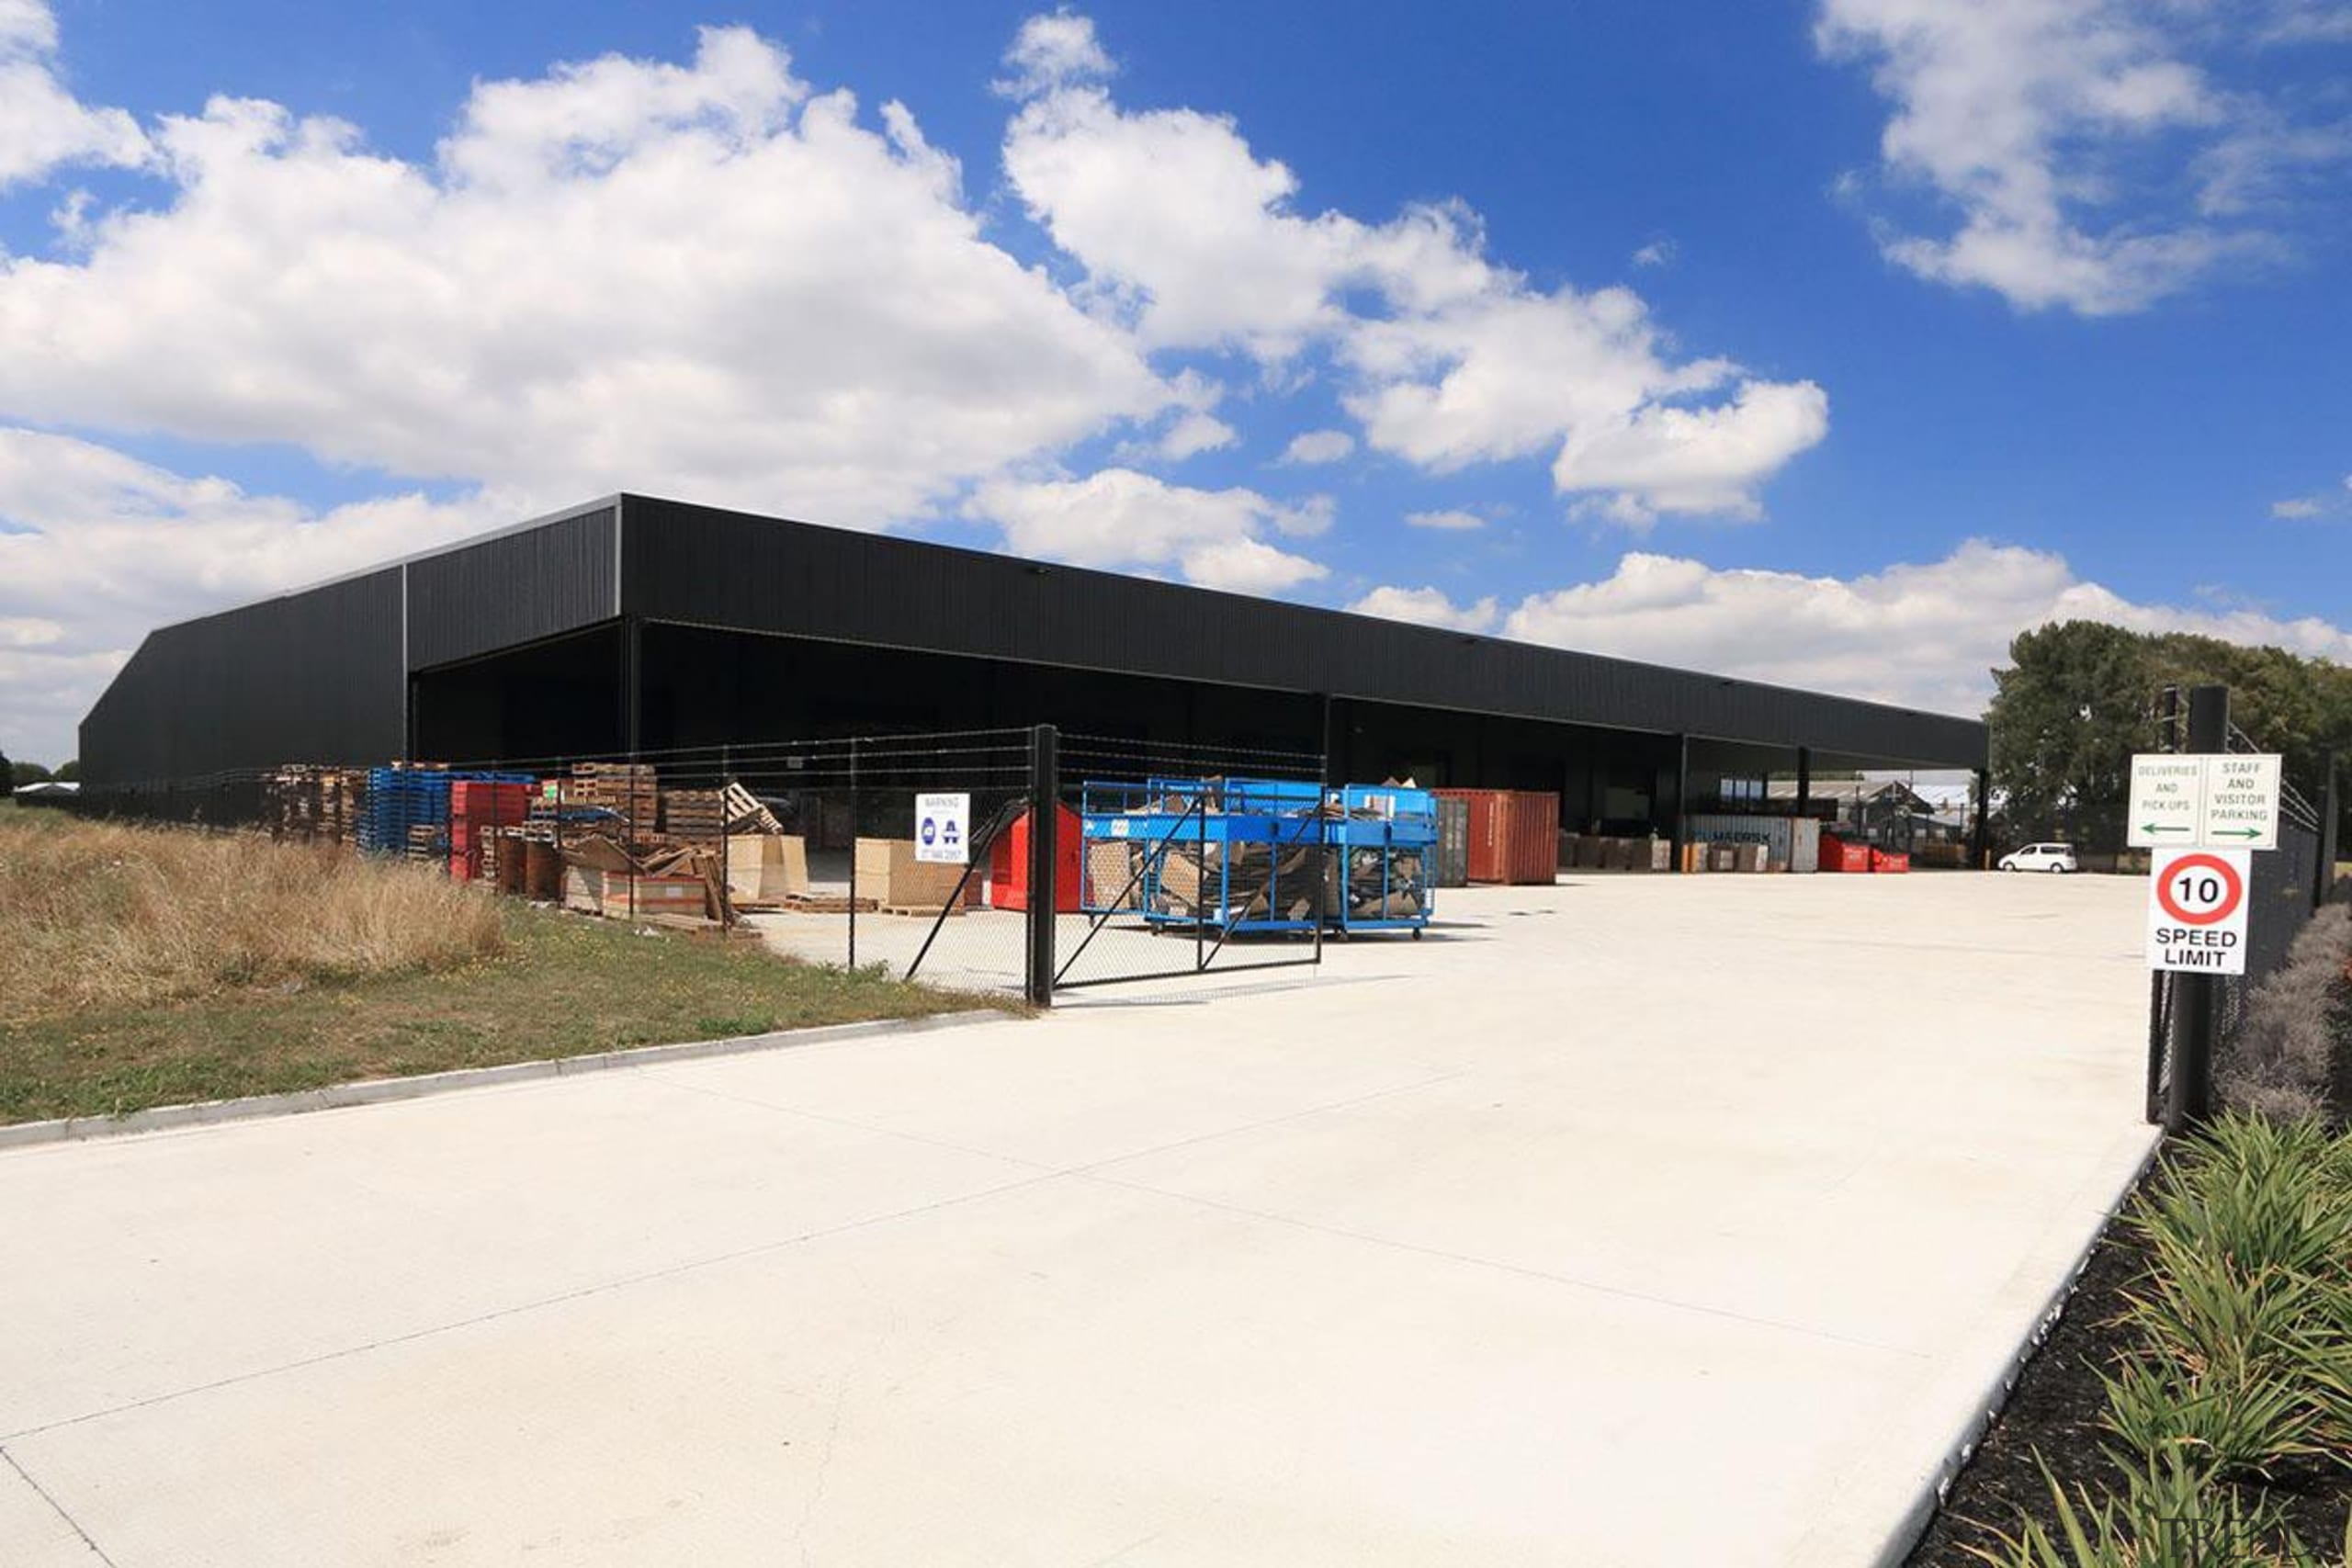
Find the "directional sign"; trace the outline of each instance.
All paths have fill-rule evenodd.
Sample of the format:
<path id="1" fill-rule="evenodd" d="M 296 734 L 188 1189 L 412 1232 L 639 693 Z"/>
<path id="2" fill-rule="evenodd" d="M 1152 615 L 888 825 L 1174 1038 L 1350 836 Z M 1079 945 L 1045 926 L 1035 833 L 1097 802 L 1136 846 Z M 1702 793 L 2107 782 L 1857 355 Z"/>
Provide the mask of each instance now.
<path id="1" fill-rule="evenodd" d="M 960 865 L 967 863 L 968 852 L 970 795 L 967 793 L 925 793 L 916 795 L 916 858 L 918 862 Z"/>
<path id="2" fill-rule="evenodd" d="M 2249 849 L 2276 849 L 2280 790 L 2280 758 L 2277 755 L 2224 755 L 2207 758 L 2201 843 Z"/>
<path id="3" fill-rule="evenodd" d="M 2279 795 L 2279 759 L 2277 755 L 2137 754 L 2132 758 L 2126 839 L 2131 846 L 2155 849 L 2198 846 L 2275 850 Z"/>
<path id="4" fill-rule="evenodd" d="M 2177 754 L 2137 754 L 2132 759 L 2127 826 L 2127 842 L 2133 847 L 2178 847 L 2196 843 L 2203 818 L 2206 757 Z"/>
<path id="5" fill-rule="evenodd" d="M 2154 857 L 2149 888 L 2147 963 L 2152 969 L 2224 975 L 2244 975 L 2247 935 L 2247 897 L 2251 856 L 2247 850 L 2160 850 Z"/>

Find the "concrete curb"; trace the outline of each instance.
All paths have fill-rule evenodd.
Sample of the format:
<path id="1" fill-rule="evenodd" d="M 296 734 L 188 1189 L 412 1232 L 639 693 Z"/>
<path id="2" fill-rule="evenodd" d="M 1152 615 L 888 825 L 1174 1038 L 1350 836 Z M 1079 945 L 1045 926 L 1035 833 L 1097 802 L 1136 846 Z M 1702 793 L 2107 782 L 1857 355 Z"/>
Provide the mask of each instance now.
<path id="1" fill-rule="evenodd" d="M 636 1047 L 561 1058 L 537 1060 L 395 1078 L 366 1080 L 307 1090 L 147 1109 L 118 1117 L 76 1117 L 0 1126 L 0 1150 L 151 1133 L 418 1099 L 463 1090 L 605 1071 L 909 1033 L 1018 1017 L 986 1008 L 907 1019 L 884 1019 L 747 1036 Z"/>
<path id="2" fill-rule="evenodd" d="M 2109 1234 L 2122 1209 L 2163 1151 L 2164 1139 L 2156 1136 L 2107 1206 L 2107 1214 L 2045 1301 L 2029 1330 L 1975 1403 L 1974 1408 L 1870 1562 L 1871 1568 L 1902 1568 L 1930 1528 L 1950 1490 L 2017 1388 L 2029 1363 L 2044 1345 L 2066 1309 L 2091 1258 Z"/>

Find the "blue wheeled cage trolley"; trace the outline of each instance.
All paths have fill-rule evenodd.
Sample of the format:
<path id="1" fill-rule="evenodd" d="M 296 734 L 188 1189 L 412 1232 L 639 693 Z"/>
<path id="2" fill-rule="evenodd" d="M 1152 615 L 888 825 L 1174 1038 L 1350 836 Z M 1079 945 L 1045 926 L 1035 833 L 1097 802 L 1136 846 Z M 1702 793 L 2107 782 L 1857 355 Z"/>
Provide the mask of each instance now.
<path id="1" fill-rule="evenodd" d="M 1336 890 L 1329 914 L 1329 923 L 1338 932 L 1408 931 L 1417 941 L 1433 913 L 1435 861 L 1439 831 L 1437 799 L 1432 792 L 1415 788 L 1351 784 L 1330 791 L 1324 816 L 1326 841 L 1331 848 Z"/>
<path id="2" fill-rule="evenodd" d="M 1330 790 L 1307 781 L 1157 777 L 1139 784 L 1089 782 L 1081 789 L 1081 830 L 1086 849 L 1080 905 L 1090 914 L 1132 912 L 1155 930 L 1206 928 L 1223 934 L 1377 931 L 1420 931 L 1430 919 L 1436 825 L 1435 798 L 1427 791 L 1354 785 Z"/>

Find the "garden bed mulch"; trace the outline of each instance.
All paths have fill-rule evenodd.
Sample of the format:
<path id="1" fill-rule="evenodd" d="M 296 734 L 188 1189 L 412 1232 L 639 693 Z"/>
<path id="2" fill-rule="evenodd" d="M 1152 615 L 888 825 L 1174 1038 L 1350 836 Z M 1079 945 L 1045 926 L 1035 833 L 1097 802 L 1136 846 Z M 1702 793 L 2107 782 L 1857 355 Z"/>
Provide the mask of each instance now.
<path id="1" fill-rule="evenodd" d="M 1971 1550 L 1997 1547 L 1996 1529 L 2014 1531 L 2021 1510 L 2054 1529 L 2057 1521 L 2042 1466 L 2070 1491 L 2087 1484 L 2096 1496 L 2109 1489 L 2118 1472 L 2101 1448 L 2108 1436 L 2099 1421 L 2108 1401 L 2098 1370 L 2108 1368 L 2125 1344 L 2124 1331 L 2115 1326 L 2125 1292 L 2144 1271 L 2143 1248 L 2120 1221 L 2112 1223 L 2088 1261 L 2064 1312 L 1955 1484 L 1929 1529 L 1906 1562 L 1906 1568 L 1984 1568 Z M 2307 1544 L 2339 1542 L 2352 1501 L 2352 1472 L 2314 1463 L 2281 1472 L 2267 1494 L 2285 1507 L 2288 1522 Z"/>

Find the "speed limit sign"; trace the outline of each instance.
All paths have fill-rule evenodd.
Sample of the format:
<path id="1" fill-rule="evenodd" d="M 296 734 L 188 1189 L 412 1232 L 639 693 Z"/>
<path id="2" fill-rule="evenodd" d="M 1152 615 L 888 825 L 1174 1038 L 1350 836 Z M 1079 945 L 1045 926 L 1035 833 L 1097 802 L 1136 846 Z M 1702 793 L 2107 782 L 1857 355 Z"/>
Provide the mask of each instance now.
<path id="1" fill-rule="evenodd" d="M 2251 852 L 2243 849 L 2158 851 L 2153 858 L 2149 892 L 2148 962 L 2152 969 L 2235 975 L 2245 974 Z"/>

